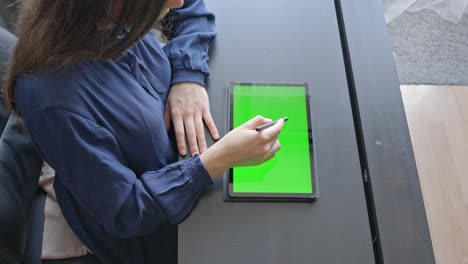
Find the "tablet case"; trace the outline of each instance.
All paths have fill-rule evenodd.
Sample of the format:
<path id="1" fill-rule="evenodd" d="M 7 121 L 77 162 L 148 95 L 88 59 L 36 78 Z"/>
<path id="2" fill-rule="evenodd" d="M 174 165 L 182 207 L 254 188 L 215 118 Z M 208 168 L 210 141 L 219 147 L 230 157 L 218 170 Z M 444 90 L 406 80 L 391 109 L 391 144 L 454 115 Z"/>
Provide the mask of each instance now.
<path id="1" fill-rule="evenodd" d="M 234 197 L 229 194 L 229 170 L 223 173 L 223 198 L 225 202 L 312 202 L 317 200 L 319 196 L 318 179 L 317 175 L 316 170 L 314 170 L 312 179 L 314 186 L 315 191 L 312 196 L 308 197 L 274 197 L 270 196 L 260 197 Z M 232 82 L 225 84 L 224 90 L 225 92 L 224 100 L 224 104 L 227 108 L 225 121 L 223 125 L 225 133 L 228 133 L 230 130 L 231 118 L 231 109 L 230 90 L 232 86 L 239 85 L 257 85 L 261 86 L 265 85 L 282 86 L 280 85 L 290 86 L 299 85 L 303 86 L 304 83 L 300 84 L 296 83 L 267 83 L 245 82 Z M 308 110 L 311 111 L 310 106 L 310 91 L 308 91 L 309 101 Z M 312 150 L 315 155 L 316 152 L 315 148 L 316 144 L 312 144 Z M 311 125 L 312 133 L 312 137 L 314 140 L 314 127 L 315 126 Z M 314 168 L 316 168 L 316 159 L 314 154 L 313 159 Z M 311 118 L 310 122 L 312 122 L 312 116 Z"/>

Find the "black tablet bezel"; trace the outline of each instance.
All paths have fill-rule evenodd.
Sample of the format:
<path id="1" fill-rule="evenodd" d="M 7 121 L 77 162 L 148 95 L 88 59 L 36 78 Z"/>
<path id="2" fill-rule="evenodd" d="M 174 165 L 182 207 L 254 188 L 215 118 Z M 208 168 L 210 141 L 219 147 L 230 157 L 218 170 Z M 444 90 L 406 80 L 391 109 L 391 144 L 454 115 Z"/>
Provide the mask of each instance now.
<path id="1" fill-rule="evenodd" d="M 313 127 L 311 122 L 310 97 L 309 85 L 306 83 L 271 83 L 239 82 L 231 82 L 228 86 L 228 94 L 229 98 L 228 103 L 228 129 L 229 131 L 233 129 L 233 88 L 240 85 L 245 86 L 278 86 L 297 87 L 305 90 L 306 106 L 309 111 L 307 111 L 309 138 L 309 145 L 311 173 L 311 178 L 313 193 L 237 193 L 233 192 L 233 168 L 229 169 L 225 181 L 225 200 L 228 201 L 314 201 L 318 198 L 317 179 L 315 159 L 315 151 L 314 149 L 315 145 L 313 139 Z"/>

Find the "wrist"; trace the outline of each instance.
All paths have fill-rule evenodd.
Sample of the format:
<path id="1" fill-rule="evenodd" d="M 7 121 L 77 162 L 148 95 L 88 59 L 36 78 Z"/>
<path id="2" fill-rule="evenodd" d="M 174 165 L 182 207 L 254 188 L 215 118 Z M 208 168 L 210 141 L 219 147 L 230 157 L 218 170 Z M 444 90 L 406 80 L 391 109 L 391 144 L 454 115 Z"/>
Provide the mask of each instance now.
<path id="1" fill-rule="evenodd" d="M 174 84 L 188 82 L 197 83 L 204 87 L 205 87 L 205 80 L 207 75 L 204 73 L 199 71 L 187 69 L 180 69 L 173 71 L 171 85 L 176 85 Z"/>
<path id="2" fill-rule="evenodd" d="M 208 173 L 213 180 L 220 176 L 222 173 L 232 167 L 232 163 L 230 162 L 228 153 L 221 148 L 220 148 L 218 142 L 212 146 L 213 147 L 208 148 L 205 152 L 200 155 L 200 159 L 203 164 L 208 172 Z"/>

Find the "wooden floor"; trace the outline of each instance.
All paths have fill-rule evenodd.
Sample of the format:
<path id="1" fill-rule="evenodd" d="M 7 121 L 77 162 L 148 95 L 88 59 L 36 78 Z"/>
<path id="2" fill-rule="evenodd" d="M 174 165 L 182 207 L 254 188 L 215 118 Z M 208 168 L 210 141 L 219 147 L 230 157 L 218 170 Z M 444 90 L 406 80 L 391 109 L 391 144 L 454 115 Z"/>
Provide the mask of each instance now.
<path id="1" fill-rule="evenodd" d="M 444 86 L 402 86 L 401 89 L 406 111 L 418 169 L 425 206 L 427 215 L 437 264 L 468 264 L 468 87 Z"/>

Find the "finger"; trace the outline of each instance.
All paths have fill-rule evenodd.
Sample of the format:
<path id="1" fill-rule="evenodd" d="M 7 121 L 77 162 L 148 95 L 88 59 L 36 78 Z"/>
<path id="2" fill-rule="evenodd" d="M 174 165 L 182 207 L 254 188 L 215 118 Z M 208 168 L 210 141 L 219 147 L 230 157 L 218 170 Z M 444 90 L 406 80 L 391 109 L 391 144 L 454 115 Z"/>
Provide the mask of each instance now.
<path id="1" fill-rule="evenodd" d="M 242 125 L 249 129 L 254 129 L 257 127 L 267 123 L 272 122 L 272 120 L 268 118 L 263 117 L 263 116 L 258 115 L 253 118 Z"/>
<path id="2" fill-rule="evenodd" d="M 200 115 L 195 118 L 195 129 L 198 145 L 200 152 L 200 154 L 204 153 L 206 151 L 207 147 L 205 136 L 205 132 L 203 124 L 203 120 Z"/>
<path id="3" fill-rule="evenodd" d="M 210 133 L 214 140 L 218 140 L 219 138 L 219 133 L 215 123 L 209 110 L 208 110 L 204 112 L 203 117 L 204 120 Z"/>
<path id="4" fill-rule="evenodd" d="M 174 128 L 177 144 L 178 150 L 181 155 L 184 156 L 187 154 L 186 147 L 185 139 L 185 135 L 184 124 L 182 118 L 178 116 L 176 118 L 173 114 L 173 122 Z"/>
<path id="5" fill-rule="evenodd" d="M 184 119 L 184 123 L 186 135 L 188 140 L 190 151 L 192 155 L 199 154 L 199 151 L 197 141 L 197 136 L 194 124 L 193 116 L 189 116 Z"/>
<path id="6" fill-rule="evenodd" d="M 270 153 L 271 152 L 275 153 L 281 149 L 281 145 L 279 141 L 280 140 L 276 140 L 274 143 L 273 145 L 272 143 L 272 148 L 270 149 Z"/>
<path id="7" fill-rule="evenodd" d="M 276 124 L 270 127 L 265 129 L 260 132 L 264 138 L 265 137 L 268 141 L 269 140 L 279 137 L 278 136 L 284 126 L 284 121 L 283 119 L 279 119 Z"/>
<path id="8" fill-rule="evenodd" d="M 280 142 L 277 139 L 272 145 L 271 149 L 270 150 L 267 154 L 265 159 L 266 161 L 272 159 L 281 148 Z"/>
<path id="9" fill-rule="evenodd" d="M 170 128 L 171 115 L 170 106 L 171 105 L 167 104 L 166 105 L 164 113 L 164 118 L 166 130 L 168 131 Z"/>

